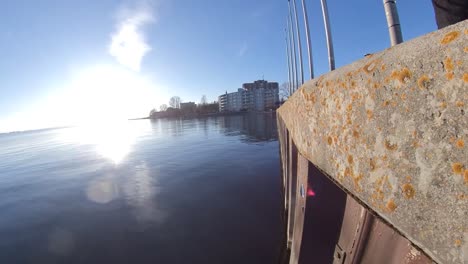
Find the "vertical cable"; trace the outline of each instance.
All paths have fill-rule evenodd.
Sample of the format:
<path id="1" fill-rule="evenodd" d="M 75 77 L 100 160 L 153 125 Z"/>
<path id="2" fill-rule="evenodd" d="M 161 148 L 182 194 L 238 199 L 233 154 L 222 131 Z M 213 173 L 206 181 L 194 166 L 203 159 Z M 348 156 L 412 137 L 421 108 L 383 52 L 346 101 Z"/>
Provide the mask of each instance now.
<path id="1" fill-rule="evenodd" d="M 309 65 L 309 69 L 310 79 L 313 79 L 314 77 L 313 61 L 312 50 L 312 44 L 310 36 L 309 23 L 308 19 L 307 10 L 305 2 L 305 0 L 302 0 L 302 6 L 304 19 L 306 36 L 307 44 L 308 55 Z"/>
<path id="2" fill-rule="evenodd" d="M 335 68 L 335 62 L 333 44 L 331 35 L 331 31 L 328 13 L 328 8 L 326 0 L 321 0 L 322 11 L 323 15 L 325 30 L 327 42 L 328 55 L 329 63 L 329 68 L 332 72 Z"/>
<path id="3" fill-rule="evenodd" d="M 299 61 L 300 77 L 301 77 L 300 81 L 300 85 L 301 85 L 305 82 L 304 81 L 303 62 L 302 49 L 300 33 L 300 29 L 299 27 L 297 9 L 296 0 L 292 0 L 293 4 L 293 11 L 295 19 L 295 25 L 297 41 Z"/>

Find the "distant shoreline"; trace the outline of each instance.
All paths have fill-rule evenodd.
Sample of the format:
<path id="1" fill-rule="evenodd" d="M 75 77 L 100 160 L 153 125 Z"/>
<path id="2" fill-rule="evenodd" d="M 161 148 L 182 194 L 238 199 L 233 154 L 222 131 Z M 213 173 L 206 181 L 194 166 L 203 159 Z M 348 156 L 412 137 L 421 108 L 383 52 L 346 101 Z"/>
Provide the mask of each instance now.
<path id="1" fill-rule="evenodd" d="M 274 114 L 277 112 L 275 111 L 246 111 L 244 112 L 222 112 L 214 113 L 200 114 L 196 114 L 174 115 L 175 116 L 165 115 L 152 117 L 148 117 L 138 118 L 128 119 L 129 121 L 140 120 L 144 120 L 148 119 L 150 120 L 163 119 L 168 118 L 166 119 L 179 118 L 197 118 L 210 117 L 231 116 L 239 115 L 252 114 Z"/>

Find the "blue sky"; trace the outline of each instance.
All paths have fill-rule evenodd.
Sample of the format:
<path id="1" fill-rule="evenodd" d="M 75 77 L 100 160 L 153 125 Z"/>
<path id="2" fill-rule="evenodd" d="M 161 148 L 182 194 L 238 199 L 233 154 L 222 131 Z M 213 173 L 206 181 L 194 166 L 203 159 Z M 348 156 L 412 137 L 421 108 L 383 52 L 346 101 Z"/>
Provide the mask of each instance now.
<path id="1" fill-rule="evenodd" d="M 34 1 L 16 0 L 12 1 L 2 1 L 0 11 L 0 74 L 0 132 L 70 124 L 76 119 L 100 118 L 113 115 L 125 118 L 146 115 L 151 109 L 167 102 L 172 95 L 178 95 L 185 101 L 199 102 L 202 95 L 206 95 L 209 101 L 216 100 L 218 95 L 228 91 L 234 91 L 244 83 L 263 78 L 281 83 L 287 81 L 284 32 L 287 10 L 287 0 L 198 0 L 111 1 L 107 0 L 54 1 L 50 0 Z M 348 1 L 328 0 L 337 67 L 343 66 L 363 57 L 364 54 L 381 51 L 390 45 L 382 1 Z M 398 1 L 398 8 L 405 41 L 435 30 L 436 26 L 431 1 L 427 0 Z M 312 34 L 314 62 L 316 77 L 327 71 L 327 55 L 319 0 L 307 0 Z M 130 52 L 119 50 L 119 46 L 112 46 L 114 42 L 123 39 L 130 39 L 126 44 Z"/>

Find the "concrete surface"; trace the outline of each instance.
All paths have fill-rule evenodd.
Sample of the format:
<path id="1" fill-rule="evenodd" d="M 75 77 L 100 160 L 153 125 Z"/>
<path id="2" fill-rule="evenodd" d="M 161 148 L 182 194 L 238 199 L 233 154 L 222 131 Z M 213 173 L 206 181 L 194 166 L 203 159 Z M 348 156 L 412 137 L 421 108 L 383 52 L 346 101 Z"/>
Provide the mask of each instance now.
<path id="1" fill-rule="evenodd" d="M 468 177 L 467 136 L 468 129 L 467 108 L 468 86 L 468 20 L 366 57 L 359 61 L 331 72 L 308 82 L 300 89 L 278 110 L 301 154 L 335 180 L 346 190 L 372 209 L 436 261 L 442 263 L 468 263 Z"/>

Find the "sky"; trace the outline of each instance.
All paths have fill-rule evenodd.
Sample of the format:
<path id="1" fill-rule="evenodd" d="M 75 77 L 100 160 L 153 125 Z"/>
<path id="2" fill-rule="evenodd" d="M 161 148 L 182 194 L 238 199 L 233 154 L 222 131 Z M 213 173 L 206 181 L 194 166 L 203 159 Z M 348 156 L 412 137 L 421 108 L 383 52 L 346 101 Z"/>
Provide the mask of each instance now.
<path id="1" fill-rule="evenodd" d="M 7 0 L 0 3 L 0 132 L 24 130 L 147 116 L 150 110 L 168 102 L 171 96 L 179 96 L 185 102 L 192 101 L 198 103 L 204 94 L 209 101 L 215 101 L 220 94 L 236 91 L 243 83 L 261 79 L 282 83 L 287 81 L 285 32 L 287 9 L 287 0 L 138 0 L 134 1 L 88 0 L 40 0 Z M 337 68 L 362 58 L 365 54 L 377 52 L 388 48 L 390 44 L 382 0 L 343 1 L 339 0 L 328 0 L 331 26 Z M 437 29 L 430 0 L 403 0 L 397 2 L 404 41 L 409 40 Z M 315 73 L 317 77 L 328 71 L 326 44 L 319 0 L 306 0 L 310 23 Z M 307 64 L 306 43 L 302 26 L 303 61 Z M 298 10 L 301 10 L 301 1 L 297 0 Z M 301 11 L 299 25 L 303 25 Z"/>

